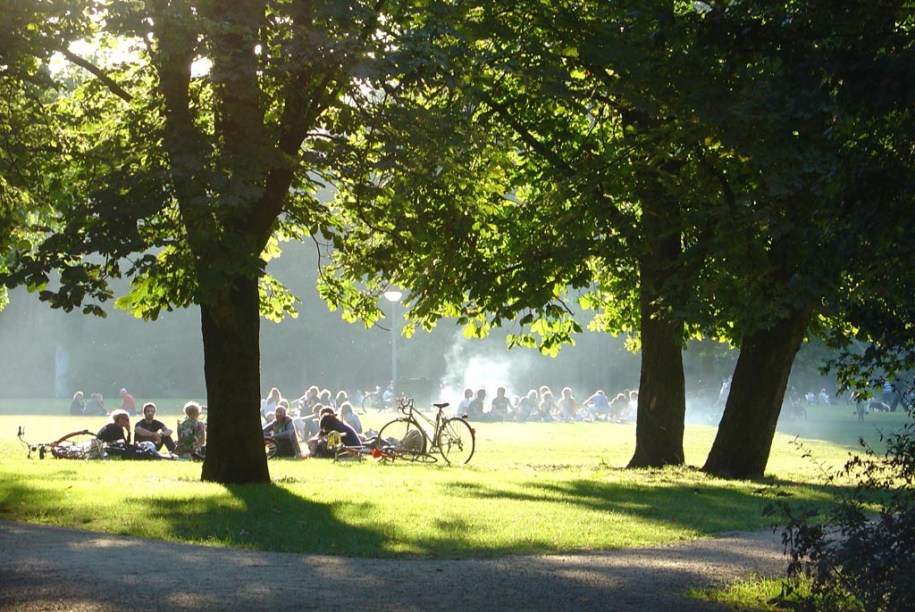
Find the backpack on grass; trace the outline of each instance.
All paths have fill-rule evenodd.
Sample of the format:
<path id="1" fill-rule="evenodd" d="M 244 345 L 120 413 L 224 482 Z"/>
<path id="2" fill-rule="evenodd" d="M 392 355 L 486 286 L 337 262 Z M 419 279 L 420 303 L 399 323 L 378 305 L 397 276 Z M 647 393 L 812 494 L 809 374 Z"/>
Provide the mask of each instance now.
<path id="1" fill-rule="evenodd" d="M 108 455 L 114 457 L 119 457 L 126 460 L 144 460 L 161 459 L 160 455 L 156 451 L 154 445 L 148 442 L 142 442 L 138 444 L 127 444 L 119 443 L 109 444 L 106 449 Z"/>

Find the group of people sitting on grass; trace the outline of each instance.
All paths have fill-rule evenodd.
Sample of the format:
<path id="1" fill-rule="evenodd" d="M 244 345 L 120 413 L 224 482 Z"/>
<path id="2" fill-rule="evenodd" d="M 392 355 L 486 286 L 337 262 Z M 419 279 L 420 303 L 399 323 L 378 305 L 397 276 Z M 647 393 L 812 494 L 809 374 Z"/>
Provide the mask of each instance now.
<path id="1" fill-rule="evenodd" d="M 130 459 L 164 459 L 203 460 L 206 450 L 206 427 L 201 420 L 202 408 L 195 402 L 187 402 L 184 407 L 185 419 L 178 424 L 177 433 L 156 418 L 156 404 L 149 402 L 143 405 L 143 418 L 136 422 L 131 433 L 130 413 L 120 409 L 110 412 L 110 421 L 99 430 L 96 437 L 106 444 L 105 451 L 109 455 Z M 333 407 L 315 404 L 310 418 L 292 417 L 287 411 L 287 404 L 284 399 L 269 415 L 263 428 L 264 438 L 273 440 L 277 446 L 275 456 L 299 458 L 333 456 L 333 450 L 327 448 L 327 435 L 333 431 L 339 433 L 342 444 L 352 447 L 362 446 L 367 441 L 356 430 L 342 415 L 353 411 L 343 406 L 339 416 Z"/>
<path id="2" fill-rule="evenodd" d="M 580 403 L 575 397 L 570 387 L 565 387 L 561 390 L 559 400 L 555 399 L 549 386 L 544 385 L 537 389 L 531 389 L 524 396 L 514 395 L 509 398 L 505 387 L 499 387 L 495 397 L 487 403 L 485 388 L 475 392 L 469 388 L 464 390 L 464 398 L 458 406 L 457 411 L 458 416 L 467 415 L 469 419 L 482 421 L 543 422 L 594 422 L 599 421 L 622 422 L 630 420 L 635 413 L 638 402 L 638 389 L 633 389 L 618 393 L 611 398 L 603 390 L 599 390 Z"/>
<path id="3" fill-rule="evenodd" d="M 355 413 L 345 391 L 340 391 L 331 403 L 321 403 L 328 400 L 330 392 L 322 393 L 316 386 L 307 389 L 303 396 L 291 402 L 283 397 L 275 386 L 262 403 L 261 415 L 264 422 L 263 431 L 265 437 L 273 440 L 277 447 L 275 456 L 304 458 L 332 456 L 331 451 L 327 449 L 327 435 L 334 430 L 338 433 L 344 446 L 359 447 L 366 443 L 360 419 Z"/>
<path id="4" fill-rule="evenodd" d="M 333 452 L 327 448 L 327 437 L 330 432 L 338 432 L 343 445 L 350 447 L 364 446 L 372 437 L 373 432 L 365 432 L 346 391 L 341 390 L 334 395 L 330 390 L 311 386 L 298 398 L 286 399 L 275 386 L 262 401 L 260 410 L 264 437 L 273 441 L 276 446 L 275 456 L 300 458 L 332 456 Z M 628 390 L 610 397 L 600 389 L 582 402 L 577 401 L 569 387 L 563 388 L 557 401 L 547 385 L 523 394 L 509 396 L 505 387 L 498 387 L 495 397 L 488 401 L 486 389 L 464 390 L 464 399 L 457 406 L 456 415 L 479 421 L 547 422 L 600 421 L 623 422 L 632 418 L 638 401 L 638 390 Z M 156 418 L 156 404 L 147 401 L 142 407 L 143 418 L 136 422 L 131 436 L 130 410 L 123 408 L 110 412 L 111 421 L 98 432 L 97 437 L 107 443 L 112 453 L 131 458 L 201 459 L 205 456 L 206 428 L 200 418 L 203 410 L 197 402 L 187 402 L 184 407 L 185 418 L 174 431 Z M 71 411 L 78 410 L 84 394 L 76 392 Z M 129 403 L 134 399 L 122 388 L 122 403 Z"/>
<path id="5" fill-rule="evenodd" d="M 187 402 L 184 407 L 185 419 L 177 425 L 177 441 L 172 436 L 176 433 L 156 418 L 156 404 L 149 402 L 143 405 L 143 418 L 136 422 L 131 436 L 130 414 L 124 409 L 114 410 L 110 415 L 110 421 L 97 432 L 96 437 L 106 444 L 106 453 L 113 456 L 120 456 L 127 459 L 202 459 L 205 452 L 206 436 L 205 426 L 200 420 L 202 410 L 200 405 L 195 402 Z"/>
<path id="6" fill-rule="evenodd" d="M 105 405 L 103 397 L 101 393 L 91 393 L 87 401 L 84 392 L 80 390 L 75 392 L 72 398 L 69 411 L 71 415 L 109 415 L 109 412 Z M 126 412 L 131 417 L 136 409 L 136 401 L 126 388 L 121 388 L 119 392 L 121 399 L 121 405 L 120 409 Z"/>
<path id="7" fill-rule="evenodd" d="M 92 393 L 87 400 L 83 391 L 76 391 L 72 398 L 69 411 L 71 415 L 108 415 L 108 411 L 105 406 L 103 397 L 101 393 Z"/>

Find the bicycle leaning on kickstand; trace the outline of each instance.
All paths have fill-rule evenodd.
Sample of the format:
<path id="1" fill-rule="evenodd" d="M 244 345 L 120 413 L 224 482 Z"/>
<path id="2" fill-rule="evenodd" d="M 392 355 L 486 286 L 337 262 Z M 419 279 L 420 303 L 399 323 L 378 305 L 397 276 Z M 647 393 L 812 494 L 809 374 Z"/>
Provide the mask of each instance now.
<path id="1" fill-rule="evenodd" d="M 464 417 L 448 417 L 444 415 L 444 409 L 449 403 L 438 403 L 432 404 L 437 410 L 434 420 L 415 408 L 411 397 L 398 398 L 398 408 L 404 415 L 384 425 L 378 433 L 374 448 L 386 458 L 400 458 L 410 461 L 431 463 L 437 461 L 436 452 L 449 464 L 467 464 L 475 452 L 475 431 Z"/>

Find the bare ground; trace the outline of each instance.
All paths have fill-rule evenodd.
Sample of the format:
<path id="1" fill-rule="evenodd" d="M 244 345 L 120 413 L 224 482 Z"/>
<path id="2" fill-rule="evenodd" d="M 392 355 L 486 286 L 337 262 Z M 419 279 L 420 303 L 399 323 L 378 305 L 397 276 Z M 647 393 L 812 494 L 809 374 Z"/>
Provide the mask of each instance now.
<path id="1" fill-rule="evenodd" d="M 173 543 L 5 521 L 0 521 L 0 610 L 225 610 L 360 609 L 409 611 L 460 610 L 708 610 L 725 608 L 683 596 L 690 587 L 721 585 L 738 578 L 781 575 L 785 562 L 778 534 L 763 532 L 729 534 L 722 537 L 674 545 L 581 554 L 511 557 L 478 560 L 364 559 L 282 553 L 251 552 Z"/>

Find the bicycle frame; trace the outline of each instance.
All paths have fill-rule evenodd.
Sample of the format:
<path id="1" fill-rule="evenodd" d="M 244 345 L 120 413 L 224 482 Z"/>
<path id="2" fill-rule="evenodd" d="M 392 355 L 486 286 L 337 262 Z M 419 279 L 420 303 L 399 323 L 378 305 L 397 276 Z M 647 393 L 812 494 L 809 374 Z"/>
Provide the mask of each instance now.
<path id="1" fill-rule="evenodd" d="M 27 458 L 30 459 L 33 452 L 37 452 L 40 459 L 44 459 L 48 451 L 56 458 L 81 458 L 85 453 L 82 451 L 73 451 L 74 447 L 65 447 L 63 443 L 74 437 L 83 435 L 95 437 L 95 433 L 88 430 L 82 430 L 71 432 L 52 442 L 35 444 L 31 444 L 24 439 L 25 433 L 25 428 L 19 425 L 17 437 L 27 450 Z"/>
<path id="2" fill-rule="evenodd" d="M 398 408 L 401 413 L 414 424 L 426 439 L 427 449 L 426 454 L 431 454 L 438 449 L 437 442 L 443 424 L 445 420 L 443 412 L 447 404 L 434 404 L 437 410 L 434 420 L 417 409 L 412 398 L 404 398 L 398 398 Z M 431 435 L 428 430 L 427 426 L 431 426 L 432 430 Z M 425 425 L 419 419 L 425 422 Z"/>
<path id="3" fill-rule="evenodd" d="M 455 463 L 466 464 L 474 454 L 475 446 L 475 429 L 470 426 L 464 417 L 447 417 L 443 412 L 448 403 L 437 403 L 432 405 L 438 410 L 433 419 L 415 408 L 412 398 L 398 398 L 398 408 L 402 415 L 382 426 L 373 447 L 386 459 L 402 458 L 409 461 L 430 463 L 437 461 L 437 454 L 449 465 Z M 411 438 L 416 433 L 416 439 Z"/>

